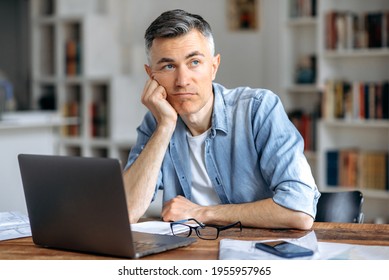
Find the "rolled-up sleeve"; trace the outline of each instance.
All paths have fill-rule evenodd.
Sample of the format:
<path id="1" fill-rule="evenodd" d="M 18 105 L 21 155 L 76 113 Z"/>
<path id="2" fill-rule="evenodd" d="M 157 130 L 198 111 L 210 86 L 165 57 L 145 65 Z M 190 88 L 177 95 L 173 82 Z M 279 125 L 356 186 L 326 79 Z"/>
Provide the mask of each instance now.
<path id="1" fill-rule="evenodd" d="M 259 108 L 258 118 L 259 128 L 258 126 L 257 147 L 260 152 L 260 164 L 262 173 L 270 188 L 274 192 L 273 200 L 278 204 L 284 207 L 297 211 L 301 211 L 315 217 L 316 213 L 316 205 L 320 194 L 315 183 L 310 167 L 304 154 L 304 142 L 299 132 L 290 121 L 279 99 L 276 95 L 271 93 L 263 95 Z"/>

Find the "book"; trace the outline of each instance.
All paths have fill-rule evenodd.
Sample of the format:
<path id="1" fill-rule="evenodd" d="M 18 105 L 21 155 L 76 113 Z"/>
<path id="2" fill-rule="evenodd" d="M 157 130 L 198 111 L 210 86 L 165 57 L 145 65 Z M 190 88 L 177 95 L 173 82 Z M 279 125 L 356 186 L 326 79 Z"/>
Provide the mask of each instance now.
<path id="1" fill-rule="evenodd" d="M 327 13 L 326 12 L 325 17 L 325 43 L 326 49 L 331 50 L 335 49 L 337 44 L 337 35 L 335 23 L 337 15 L 337 12 L 333 11 L 331 11 Z"/>
<path id="2" fill-rule="evenodd" d="M 66 67 L 65 71 L 68 76 L 72 76 L 77 74 L 76 55 L 77 57 L 77 43 L 73 40 L 68 40 L 65 44 L 66 51 L 65 58 L 66 61 L 65 66 Z"/>
<path id="3" fill-rule="evenodd" d="M 382 31 L 384 27 L 383 26 L 383 13 L 381 12 L 377 12 L 375 13 L 368 13 L 365 18 L 366 22 L 366 27 L 368 35 L 368 47 L 371 48 L 378 48 L 386 46 L 383 42 Z"/>
<path id="4" fill-rule="evenodd" d="M 91 103 L 91 108 L 90 106 L 91 114 L 91 136 L 96 137 L 107 137 L 108 135 L 107 113 L 107 107 L 105 103 L 96 101 Z"/>
<path id="5" fill-rule="evenodd" d="M 333 10 L 327 12 L 325 15 L 325 47 L 329 50 L 342 50 L 362 48 L 384 48 L 389 46 L 389 11 L 366 12 L 358 14 L 350 11 Z"/>
<path id="6" fill-rule="evenodd" d="M 382 115 L 383 119 L 389 119 L 389 81 L 385 81 L 387 82 L 383 82 L 382 87 Z"/>
<path id="7" fill-rule="evenodd" d="M 357 182 L 358 164 L 358 150 L 354 149 L 343 149 L 338 152 L 339 154 L 339 159 L 338 157 L 339 162 L 338 166 L 339 170 L 339 177 L 338 175 L 339 180 L 338 184 L 344 187 L 353 187 L 357 186 L 358 180 Z"/>
<path id="8" fill-rule="evenodd" d="M 81 28 L 79 23 L 69 23 L 66 29 L 65 54 L 65 75 L 69 76 L 81 75 L 81 40 L 80 38 Z"/>
<path id="9" fill-rule="evenodd" d="M 301 17 L 312 17 L 316 16 L 317 12 L 317 5 L 316 0 L 291 0 L 290 9 L 290 15 L 292 18 Z"/>
<path id="10" fill-rule="evenodd" d="M 290 120 L 295 126 L 300 133 L 304 140 L 304 151 L 312 151 L 316 150 L 315 140 L 317 121 L 319 118 L 319 112 L 307 113 L 300 110 L 295 110 L 288 113 L 288 116 Z"/>
<path id="11" fill-rule="evenodd" d="M 326 171 L 327 177 L 327 185 L 330 186 L 337 186 L 339 182 L 338 177 L 339 165 L 339 152 L 338 150 L 334 150 L 332 151 L 327 151 L 326 155 L 327 167 L 327 173 Z"/>
<path id="12" fill-rule="evenodd" d="M 62 110 L 62 115 L 65 117 L 75 117 L 80 118 L 81 113 L 79 103 L 76 101 L 69 101 L 63 105 Z M 65 136 L 80 136 L 81 133 L 80 128 L 80 124 L 70 124 L 72 125 L 67 125 L 62 128 L 62 134 Z"/>
<path id="13" fill-rule="evenodd" d="M 327 185 L 333 187 L 341 186 L 342 187 L 347 187 L 380 190 L 387 190 L 389 185 L 389 180 L 388 151 L 382 151 L 360 150 L 353 148 L 343 148 L 336 150 L 330 150 L 326 152 L 326 171 Z"/>
<path id="14" fill-rule="evenodd" d="M 109 114 L 108 109 L 108 96 L 109 92 L 108 87 L 105 83 L 100 85 L 95 85 L 93 88 L 93 99 L 90 105 L 90 133 L 92 137 L 107 137 L 109 133 L 108 114 Z"/>
<path id="15" fill-rule="evenodd" d="M 356 81 L 352 82 L 337 80 L 327 80 L 325 83 L 324 91 L 322 95 L 321 109 L 323 119 L 340 119 L 357 120 L 361 119 L 372 120 L 389 120 L 389 81 L 375 82 L 360 82 Z"/>

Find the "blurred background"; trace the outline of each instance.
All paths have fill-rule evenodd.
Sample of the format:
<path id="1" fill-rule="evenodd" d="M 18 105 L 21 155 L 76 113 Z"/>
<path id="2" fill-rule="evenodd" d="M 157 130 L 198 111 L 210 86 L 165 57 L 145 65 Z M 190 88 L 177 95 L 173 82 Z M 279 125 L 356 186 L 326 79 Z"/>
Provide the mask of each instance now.
<path id="1" fill-rule="evenodd" d="M 269 89 L 279 95 L 289 116 L 304 138 L 306 155 L 320 191 L 338 191 L 360 189 L 365 197 L 364 209 L 365 222 L 389 223 L 389 185 L 388 174 L 389 126 L 389 0 L 347 0 L 343 1 L 327 0 L 141 0 L 0 0 L 0 211 L 16 210 L 25 212 L 25 208 L 16 155 L 20 153 L 36 153 L 119 158 L 124 165 L 130 149 L 136 138 L 136 129 L 146 111 L 139 99 L 146 79 L 144 70 L 145 58 L 143 35 L 149 24 L 165 10 L 180 8 L 203 16 L 210 24 L 213 30 L 217 53 L 221 53 L 221 63 L 216 81 L 228 87 L 246 86 Z"/>

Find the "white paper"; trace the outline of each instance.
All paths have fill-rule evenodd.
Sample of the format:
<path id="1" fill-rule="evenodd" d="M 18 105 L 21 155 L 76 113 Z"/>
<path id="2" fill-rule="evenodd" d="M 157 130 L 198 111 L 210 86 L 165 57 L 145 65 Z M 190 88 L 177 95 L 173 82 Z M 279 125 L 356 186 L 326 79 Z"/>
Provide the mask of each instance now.
<path id="1" fill-rule="evenodd" d="M 313 230 L 305 236 L 297 239 L 278 239 L 255 241 L 247 241 L 228 239 L 223 239 L 220 241 L 219 252 L 219 259 L 222 260 L 279 260 L 284 258 L 277 256 L 255 248 L 255 244 L 259 242 L 265 242 L 279 240 L 287 241 L 306 248 L 310 249 L 314 251 L 314 255 L 307 257 L 293 258 L 294 260 L 298 259 L 302 260 L 313 259 L 318 258 L 318 244 L 316 236 Z"/>
<path id="2" fill-rule="evenodd" d="M 287 241 L 314 250 L 314 255 L 312 256 L 300 258 L 292 258 L 295 260 L 309 259 L 332 260 L 389 260 L 389 246 L 378 246 L 362 245 L 338 243 L 322 242 L 317 242 L 316 236 L 313 231 L 300 239 L 276 239 Z M 272 241 L 274 240 L 252 241 L 247 241 L 227 239 L 220 240 L 219 255 L 219 259 L 224 260 L 261 260 L 277 260 L 286 259 L 271 254 L 255 248 L 255 243 L 259 242 Z"/>
<path id="3" fill-rule="evenodd" d="M 24 215 L 17 212 L 0 212 L 0 241 L 18 238 L 31 236 L 31 231 L 28 216 Z"/>
<path id="4" fill-rule="evenodd" d="M 169 222 L 157 221 L 146 221 L 148 222 L 143 222 L 139 223 L 131 224 L 131 228 L 133 231 L 151 233 L 155 234 L 159 234 L 172 235 L 170 224 Z"/>
<path id="5" fill-rule="evenodd" d="M 131 224 L 131 230 L 139 232 L 143 232 L 148 233 L 157 234 L 172 235 L 171 227 L 170 226 L 170 222 L 156 221 L 146 221 L 148 222 L 143 222 L 139 223 Z M 175 232 L 183 232 L 187 231 L 187 227 L 182 227 L 181 231 L 176 229 L 178 228 L 175 228 Z"/>
<path id="6" fill-rule="evenodd" d="M 319 242 L 320 259 L 345 260 L 389 260 L 389 246 L 380 246 L 360 245 L 339 243 Z"/>

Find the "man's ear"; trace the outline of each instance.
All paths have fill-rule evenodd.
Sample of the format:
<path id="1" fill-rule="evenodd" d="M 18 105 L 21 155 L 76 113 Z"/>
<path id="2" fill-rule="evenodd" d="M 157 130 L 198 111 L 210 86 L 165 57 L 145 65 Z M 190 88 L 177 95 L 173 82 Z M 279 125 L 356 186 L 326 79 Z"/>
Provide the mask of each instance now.
<path id="1" fill-rule="evenodd" d="M 212 70 L 212 79 L 213 81 L 216 77 L 216 73 L 217 75 L 218 68 L 220 64 L 220 54 L 218 54 L 213 57 Z"/>
<path id="2" fill-rule="evenodd" d="M 150 66 L 145 64 L 144 67 L 147 74 L 151 79 L 153 78 L 152 75 L 152 71 Z"/>

